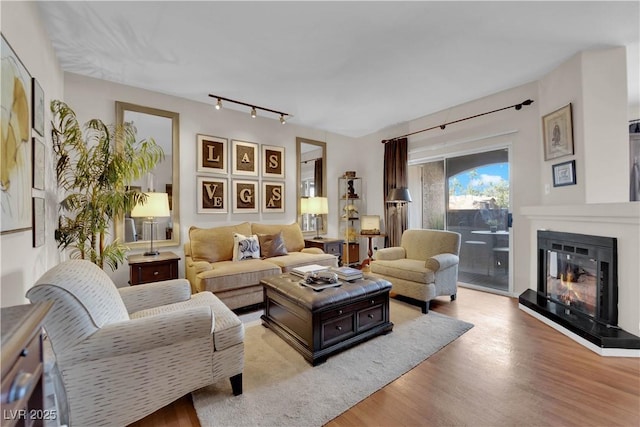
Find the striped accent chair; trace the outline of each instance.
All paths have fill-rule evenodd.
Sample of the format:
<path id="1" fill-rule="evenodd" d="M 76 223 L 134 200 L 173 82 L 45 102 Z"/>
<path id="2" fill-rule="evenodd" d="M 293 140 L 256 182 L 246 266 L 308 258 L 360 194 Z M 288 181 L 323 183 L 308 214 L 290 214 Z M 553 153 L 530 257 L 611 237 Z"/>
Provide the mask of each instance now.
<path id="1" fill-rule="evenodd" d="M 242 394 L 242 373 L 244 365 L 244 328 L 239 318 L 212 293 L 202 292 L 192 296 L 188 280 L 180 279 L 121 288 L 117 288 L 107 274 L 93 263 L 83 260 L 70 260 L 56 266 L 44 274 L 26 294 L 31 302 L 51 300 L 55 302 L 45 321 L 44 327 L 51 342 L 62 389 L 55 388 L 59 406 L 66 409 L 66 422 L 71 426 L 124 426 L 142 418 L 192 391 L 227 378 L 231 379 L 233 395 Z"/>

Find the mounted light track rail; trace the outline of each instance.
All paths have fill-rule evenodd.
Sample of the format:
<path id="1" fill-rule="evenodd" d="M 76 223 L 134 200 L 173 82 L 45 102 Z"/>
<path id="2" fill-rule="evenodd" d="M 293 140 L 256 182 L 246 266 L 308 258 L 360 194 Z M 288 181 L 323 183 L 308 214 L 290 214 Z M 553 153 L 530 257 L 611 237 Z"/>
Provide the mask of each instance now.
<path id="1" fill-rule="evenodd" d="M 292 115 L 287 113 L 247 103 L 216 95 L 210 94 L 207 96 L 218 99 L 215 106 L 216 111 L 222 109 L 222 101 L 233 103 L 251 108 L 250 113 L 252 118 L 256 118 L 257 114 L 256 110 L 260 110 L 265 111 L 276 114 L 280 116 L 279 120 L 281 124 L 286 124 L 286 117 L 293 117 Z"/>
<path id="2" fill-rule="evenodd" d="M 535 101 L 528 99 L 520 103 L 498 109 L 475 115 L 468 117 L 445 123 L 428 128 L 420 130 L 396 137 L 380 141 L 384 144 L 388 142 L 396 140 L 431 130 L 439 128 L 443 130 L 449 125 L 472 119 L 512 108 L 516 110 L 521 110 L 523 106 L 531 105 Z"/>

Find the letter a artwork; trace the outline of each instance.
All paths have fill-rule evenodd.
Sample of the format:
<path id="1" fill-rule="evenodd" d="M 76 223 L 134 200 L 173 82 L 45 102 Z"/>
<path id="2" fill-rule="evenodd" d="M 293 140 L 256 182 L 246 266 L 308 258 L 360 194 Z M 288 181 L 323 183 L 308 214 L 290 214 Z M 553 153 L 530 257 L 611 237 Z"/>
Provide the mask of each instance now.
<path id="1" fill-rule="evenodd" d="M 255 149 L 251 147 L 243 146 L 239 145 L 236 146 L 237 152 L 237 158 L 236 168 L 238 171 L 253 172 L 256 170 L 255 157 Z"/>

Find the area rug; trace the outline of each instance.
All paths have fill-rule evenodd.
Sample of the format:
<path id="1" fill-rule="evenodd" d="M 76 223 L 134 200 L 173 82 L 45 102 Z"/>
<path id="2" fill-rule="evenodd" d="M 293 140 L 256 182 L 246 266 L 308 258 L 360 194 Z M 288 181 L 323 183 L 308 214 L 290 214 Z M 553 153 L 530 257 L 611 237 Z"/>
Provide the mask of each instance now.
<path id="1" fill-rule="evenodd" d="M 313 367 L 295 350 L 257 320 L 245 324 L 245 362 L 243 392 L 241 396 L 233 397 L 229 381 L 222 381 L 192 393 L 194 406 L 202 426 L 321 426 L 413 368 L 473 327 L 471 324 L 430 311 L 426 316 L 418 308 L 392 299 L 390 309 L 393 332 L 372 339 L 328 358 L 324 364 Z"/>

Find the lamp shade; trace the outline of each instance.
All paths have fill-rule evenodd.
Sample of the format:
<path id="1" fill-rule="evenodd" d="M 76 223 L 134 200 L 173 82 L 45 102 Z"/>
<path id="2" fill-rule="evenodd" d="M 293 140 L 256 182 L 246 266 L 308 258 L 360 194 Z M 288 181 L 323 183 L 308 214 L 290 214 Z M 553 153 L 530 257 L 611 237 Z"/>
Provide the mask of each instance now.
<path id="1" fill-rule="evenodd" d="M 146 201 L 142 204 L 137 204 L 131 212 L 131 217 L 170 217 L 170 212 L 168 198 L 168 194 L 166 193 L 148 192 L 150 193 L 145 193 L 147 196 Z"/>
<path id="2" fill-rule="evenodd" d="M 328 214 L 328 199 L 325 197 L 311 197 L 307 199 L 307 213 L 314 214 Z"/>
<path id="3" fill-rule="evenodd" d="M 309 213 L 308 208 L 308 198 L 306 197 L 304 197 L 300 199 L 300 211 L 302 214 L 306 214 Z"/>
<path id="4" fill-rule="evenodd" d="M 387 203 L 393 203 L 412 202 L 412 200 L 408 189 L 403 187 L 395 188 L 391 189 L 387 197 Z"/>

